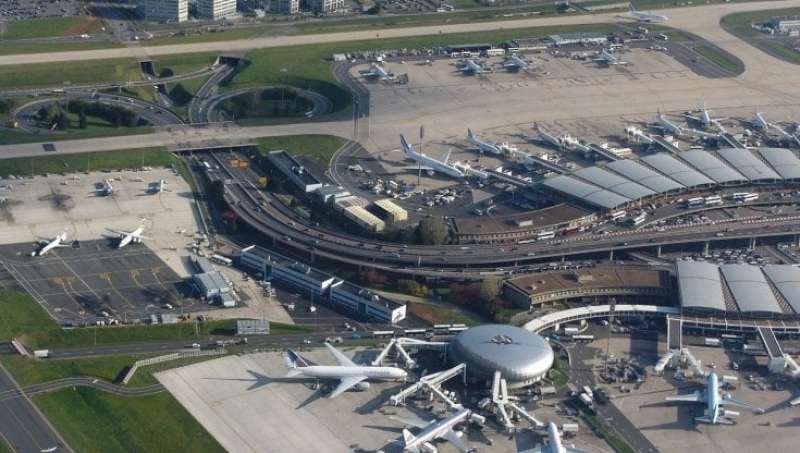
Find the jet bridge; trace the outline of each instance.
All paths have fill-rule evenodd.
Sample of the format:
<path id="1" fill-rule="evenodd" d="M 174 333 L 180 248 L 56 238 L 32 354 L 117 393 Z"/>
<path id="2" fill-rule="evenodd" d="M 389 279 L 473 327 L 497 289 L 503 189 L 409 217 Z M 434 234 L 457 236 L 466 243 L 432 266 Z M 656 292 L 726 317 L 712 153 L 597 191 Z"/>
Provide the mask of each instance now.
<path id="1" fill-rule="evenodd" d="M 411 358 L 407 350 L 411 348 L 418 350 L 421 349 L 443 350 L 447 347 L 448 343 L 444 342 L 432 342 L 410 338 L 400 337 L 402 338 L 392 338 L 387 345 L 379 354 L 371 364 L 372 366 L 376 366 L 380 365 L 393 349 L 396 353 L 403 361 L 407 368 L 413 368 L 417 363 Z"/>
<path id="2" fill-rule="evenodd" d="M 516 414 L 523 419 L 527 420 L 529 423 L 537 428 L 541 428 L 546 425 L 527 412 L 524 408 L 517 404 L 519 398 L 508 395 L 507 386 L 507 381 L 501 377 L 501 371 L 495 371 L 492 386 L 492 395 L 491 400 L 494 406 L 495 414 L 498 418 L 498 422 L 504 426 L 509 433 L 513 432 L 517 429 L 512 420 L 511 414 Z"/>
<path id="3" fill-rule="evenodd" d="M 682 318 L 667 317 L 667 342 L 669 350 L 680 350 L 682 346 Z"/>
<path id="4" fill-rule="evenodd" d="M 395 394 L 390 396 L 389 400 L 395 406 L 404 404 L 407 397 L 421 393 L 427 392 L 431 398 L 435 395 L 439 396 L 447 404 L 452 408 L 458 406 L 452 400 L 441 392 L 440 388 L 443 383 L 457 375 L 461 374 L 464 381 L 464 385 L 466 385 L 466 364 L 462 363 L 450 369 L 424 376 L 417 382 Z"/>
<path id="5" fill-rule="evenodd" d="M 670 143 L 664 139 L 660 137 L 656 136 L 651 136 L 653 142 L 671 153 L 676 155 L 681 152 L 680 148 Z"/>
<path id="6" fill-rule="evenodd" d="M 742 143 L 734 136 L 728 132 L 724 132 L 719 135 L 719 140 L 723 141 L 733 148 L 746 149 L 746 146 Z"/>
<path id="7" fill-rule="evenodd" d="M 756 328 L 758 332 L 769 358 L 768 367 L 769 370 L 774 373 L 783 373 L 787 365 L 786 357 L 772 329 L 768 327 L 763 326 Z"/>

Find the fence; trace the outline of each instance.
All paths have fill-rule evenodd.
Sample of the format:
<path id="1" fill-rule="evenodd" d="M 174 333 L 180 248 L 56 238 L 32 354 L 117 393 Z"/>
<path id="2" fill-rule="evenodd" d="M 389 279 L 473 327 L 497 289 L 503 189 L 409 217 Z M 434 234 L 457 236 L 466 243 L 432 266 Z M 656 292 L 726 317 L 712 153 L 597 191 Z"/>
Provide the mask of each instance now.
<path id="1" fill-rule="evenodd" d="M 220 349 L 206 350 L 194 349 L 185 351 L 181 351 L 160 356 L 139 360 L 134 363 L 128 371 L 122 381 L 122 385 L 127 385 L 137 371 L 141 367 L 150 366 L 161 363 L 184 358 L 204 356 L 209 356 L 222 355 L 226 353 L 225 349 L 219 348 Z"/>

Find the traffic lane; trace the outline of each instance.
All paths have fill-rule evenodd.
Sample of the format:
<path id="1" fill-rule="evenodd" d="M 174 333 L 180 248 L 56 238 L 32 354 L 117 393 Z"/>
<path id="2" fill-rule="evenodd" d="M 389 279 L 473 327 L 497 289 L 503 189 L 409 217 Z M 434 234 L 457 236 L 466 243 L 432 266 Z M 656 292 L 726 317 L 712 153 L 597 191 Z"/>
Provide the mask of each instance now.
<path id="1" fill-rule="evenodd" d="M 63 444 L 47 422 L 35 408 L 27 397 L 21 397 L 0 402 L 0 432 L 10 445 L 13 451 L 24 452 L 36 452 L 55 447 L 63 447 L 65 451 L 72 451 Z M 0 393 L 19 389 L 15 382 L 4 367 L 0 363 Z"/>

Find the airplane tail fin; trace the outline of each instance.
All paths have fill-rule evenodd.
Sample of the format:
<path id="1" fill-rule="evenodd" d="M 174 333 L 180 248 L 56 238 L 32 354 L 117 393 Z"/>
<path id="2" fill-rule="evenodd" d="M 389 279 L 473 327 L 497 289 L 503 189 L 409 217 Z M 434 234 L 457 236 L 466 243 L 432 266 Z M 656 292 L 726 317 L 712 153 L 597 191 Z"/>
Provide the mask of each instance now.
<path id="1" fill-rule="evenodd" d="M 629 2 L 629 11 L 631 12 L 635 12 L 636 10 L 632 2 Z"/>
<path id="2" fill-rule="evenodd" d="M 416 439 L 414 435 L 407 429 L 403 429 L 402 433 L 403 435 L 403 439 L 406 446 L 410 444 Z"/>
<path id="3" fill-rule="evenodd" d="M 468 128 L 468 137 L 470 138 L 474 138 L 474 134 L 472 132 L 470 128 Z"/>
<path id="4" fill-rule="evenodd" d="M 292 350 L 287 350 L 286 363 L 288 368 L 293 369 L 305 367 L 309 366 L 308 362 L 298 354 Z"/>
<path id="5" fill-rule="evenodd" d="M 403 152 L 407 154 L 412 150 L 411 146 L 407 141 L 403 135 L 401 134 L 400 136 L 402 148 L 403 148 Z"/>
<path id="6" fill-rule="evenodd" d="M 448 151 L 444 158 L 443 163 L 446 164 L 448 163 L 452 150 L 453 149 L 448 149 Z"/>

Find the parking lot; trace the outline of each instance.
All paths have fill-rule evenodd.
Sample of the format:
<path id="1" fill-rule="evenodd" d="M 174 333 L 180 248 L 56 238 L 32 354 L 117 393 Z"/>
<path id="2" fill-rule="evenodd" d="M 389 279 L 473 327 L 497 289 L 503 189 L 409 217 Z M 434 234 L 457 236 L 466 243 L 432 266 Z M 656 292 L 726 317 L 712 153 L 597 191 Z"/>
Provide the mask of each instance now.
<path id="1" fill-rule="evenodd" d="M 75 0 L 59 0 L 55 1 L 45 0 L 0 0 L 0 16 L 7 19 L 18 20 L 51 17 L 65 17 L 76 16 L 84 14 L 84 10 L 82 2 Z"/>

